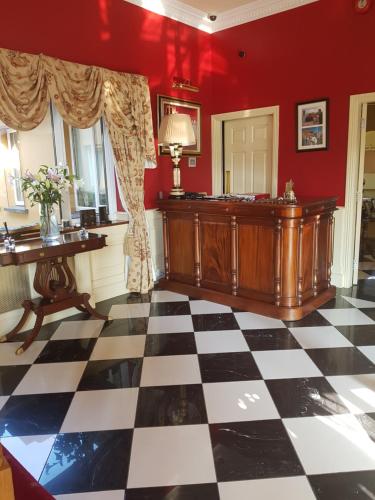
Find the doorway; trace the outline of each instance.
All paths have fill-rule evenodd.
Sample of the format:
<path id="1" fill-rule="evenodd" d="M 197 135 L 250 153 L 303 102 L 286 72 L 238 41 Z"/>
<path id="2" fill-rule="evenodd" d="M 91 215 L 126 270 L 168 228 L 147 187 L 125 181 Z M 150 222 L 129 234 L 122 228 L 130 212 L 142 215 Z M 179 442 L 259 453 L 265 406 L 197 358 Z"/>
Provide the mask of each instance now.
<path id="1" fill-rule="evenodd" d="M 223 123 L 224 144 L 223 163 L 223 171 L 224 183 L 223 187 L 224 193 L 271 193 L 272 189 L 272 146 L 273 120 L 271 115 L 263 115 L 265 116 L 251 117 L 233 120 L 228 120 Z"/>
<path id="2" fill-rule="evenodd" d="M 375 103 L 364 103 L 362 114 L 363 118 L 361 140 L 360 157 L 358 181 L 359 188 L 363 185 L 361 196 L 358 196 L 358 204 L 357 208 L 358 214 L 357 231 L 356 229 L 355 262 L 359 262 L 353 277 L 353 283 L 356 284 L 359 279 L 374 279 L 375 275 Z"/>
<path id="3" fill-rule="evenodd" d="M 268 107 L 221 114 L 212 116 L 212 191 L 214 195 L 219 195 L 225 192 L 269 192 L 273 198 L 277 195 L 278 155 L 279 125 L 279 106 Z"/>

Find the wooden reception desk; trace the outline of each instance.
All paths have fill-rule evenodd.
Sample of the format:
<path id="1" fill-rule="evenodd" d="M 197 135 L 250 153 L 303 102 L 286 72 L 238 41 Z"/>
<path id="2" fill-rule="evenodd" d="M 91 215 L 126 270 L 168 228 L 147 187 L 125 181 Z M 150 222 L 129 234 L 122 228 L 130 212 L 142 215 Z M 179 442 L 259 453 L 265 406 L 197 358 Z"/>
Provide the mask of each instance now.
<path id="1" fill-rule="evenodd" d="M 244 310 L 285 320 L 298 320 L 335 296 L 335 287 L 330 285 L 333 239 L 333 213 L 336 207 L 336 198 L 301 200 L 293 204 L 278 200 L 238 201 L 214 200 L 161 200 L 158 204 L 163 213 L 165 264 L 165 278 L 160 282 L 163 288 L 192 296 L 217 302 Z"/>

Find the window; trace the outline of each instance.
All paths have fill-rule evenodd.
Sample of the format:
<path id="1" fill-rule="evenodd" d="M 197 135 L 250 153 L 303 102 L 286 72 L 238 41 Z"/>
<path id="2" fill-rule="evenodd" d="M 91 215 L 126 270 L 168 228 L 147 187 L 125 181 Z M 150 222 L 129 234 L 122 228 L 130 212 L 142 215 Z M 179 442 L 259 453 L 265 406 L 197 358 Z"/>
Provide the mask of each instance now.
<path id="1" fill-rule="evenodd" d="M 0 126 L 0 166 L 4 176 L 5 176 L 5 183 L 9 207 L 14 206 L 24 207 L 25 204 L 23 194 L 21 187 L 21 166 L 19 148 L 18 132 L 5 126 Z"/>
<path id="2" fill-rule="evenodd" d="M 83 181 L 82 185 L 76 188 L 75 199 L 77 208 L 96 208 L 101 205 L 108 205 L 108 197 L 106 167 L 106 162 L 104 150 L 103 125 L 101 120 L 92 127 L 88 129 L 83 129 L 71 128 L 71 145 L 72 151 L 73 169 L 76 176 Z"/>
<path id="3" fill-rule="evenodd" d="M 69 213 L 63 213 L 64 218 L 70 217 L 70 211 L 91 208 L 97 209 L 102 205 L 107 205 L 109 215 L 113 217 L 117 213 L 115 167 L 108 131 L 102 119 L 89 129 L 79 129 L 67 125 L 54 107 L 52 106 L 53 125 L 56 162 L 71 167 L 73 173 L 83 181 L 82 185 L 75 187 L 75 191 L 71 194 L 70 199 L 64 199 L 63 211 L 69 207 Z"/>

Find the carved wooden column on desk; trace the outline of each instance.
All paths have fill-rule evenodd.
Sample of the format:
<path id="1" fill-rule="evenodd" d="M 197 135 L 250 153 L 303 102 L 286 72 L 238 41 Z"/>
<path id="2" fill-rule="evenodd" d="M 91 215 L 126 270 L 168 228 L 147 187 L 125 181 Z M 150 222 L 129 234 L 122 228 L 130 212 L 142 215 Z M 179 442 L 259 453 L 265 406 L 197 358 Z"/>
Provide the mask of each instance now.
<path id="1" fill-rule="evenodd" d="M 168 233 L 168 221 L 167 214 L 164 210 L 163 213 L 163 232 L 164 252 L 165 274 L 165 279 L 169 279 L 169 254 Z"/>
<path id="2" fill-rule="evenodd" d="M 231 266 L 232 288 L 232 294 L 237 296 L 238 284 L 238 231 L 237 220 L 236 216 L 231 216 Z"/>
<path id="3" fill-rule="evenodd" d="M 280 306 L 281 294 L 281 242 L 282 220 L 278 218 L 275 227 L 275 245 L 274 268 L 274 286 L 275 302 L 276 306 Z"/>
<path id="4" fill-rule="evenodd" d="M 194 212 L 194 218 L 193 222 L 194 226 L 194 262 L 195 280 L 196 287 L 200 287 L 201 277 L 201 270 L 200 239 L 200 227 L 199 214 Z"/>
<path id="5" fill-rule="evenodd" d="M 318 284 L 319 262 L 319 237 L 320 219 L 320 215 L 316 215 L 314 219 L 314 225 L 313 248 L 313 292 L 315 297 L 318 293 Z"/>

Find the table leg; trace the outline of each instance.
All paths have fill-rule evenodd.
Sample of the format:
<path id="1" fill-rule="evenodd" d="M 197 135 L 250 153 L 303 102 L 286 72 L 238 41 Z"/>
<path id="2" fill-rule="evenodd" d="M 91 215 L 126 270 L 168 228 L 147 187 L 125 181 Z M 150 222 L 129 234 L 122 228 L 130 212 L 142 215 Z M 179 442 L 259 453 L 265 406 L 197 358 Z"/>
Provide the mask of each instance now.
<path id="1" fill-rule="evenodd" d="M 22 316 L 20 320 L 13 330 L 12 330 L 7 334 L 0 337 L 0 343 L 6 342 L 6 341 L 10 340 L 15 337 L 24 325 L 30 314 L 32 310 L 32 303 L 29 301 L 24 301 L 23 305 L 24 309 L 24 311 Z"/>
<path id="2" fill-rule="evenodd" d="M 78 307 L 77 309 L 81 310 L 88 313 L 93 316 L 99 319 L 104 320 L 106 321 L 110 319 L 109 316 L 101 314 L 95 309 L 91 306 L 89 302 L 90 296 L 88 293 L 83 293 L 82 296 L 84 307 Z"/>
<path id="3" fill-rule="evenodd" d="M 43 323 L 44 315 L 43 313 L 39 313 L 38 315 L 37 313 L 36 320 L 34 326 L 32 330 L 23 344 L 16 350 L 16 354 L 19 355 L 21 354 L 28 348 L 39 333 Z"/>

